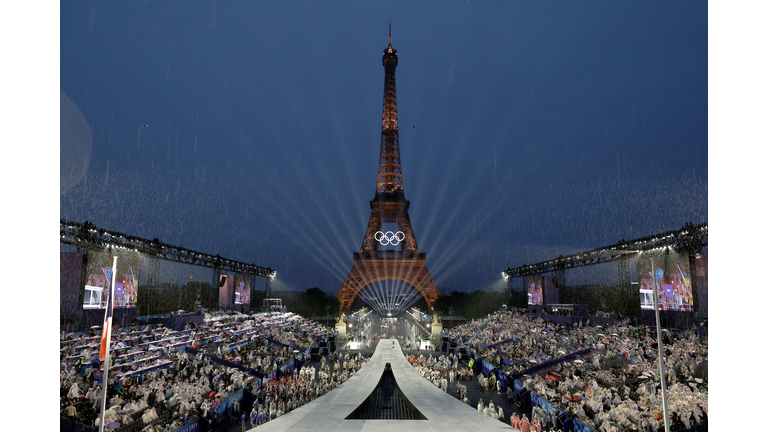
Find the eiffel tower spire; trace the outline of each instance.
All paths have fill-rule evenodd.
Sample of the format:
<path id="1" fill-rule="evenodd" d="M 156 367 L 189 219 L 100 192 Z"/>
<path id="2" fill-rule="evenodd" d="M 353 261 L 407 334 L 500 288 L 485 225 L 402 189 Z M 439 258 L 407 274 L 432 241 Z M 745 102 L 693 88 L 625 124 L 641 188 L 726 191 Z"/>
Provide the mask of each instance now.
<path id="1" fill-rule="evenodd" d="M 394 194 L 403 199 L 403 184 L 400 160 L 397 108 L 397 103 L 395 69 L 398 63 L 397 51 L 392 47 L 391 38 L 391 23 L 389 29 L 389 45 L 384 51 L 382 62 L 385 69 L 385 75 L 380 152 L 376 194 L 377 200 L 383 199 L 382 194 L 390 195 Z"/>

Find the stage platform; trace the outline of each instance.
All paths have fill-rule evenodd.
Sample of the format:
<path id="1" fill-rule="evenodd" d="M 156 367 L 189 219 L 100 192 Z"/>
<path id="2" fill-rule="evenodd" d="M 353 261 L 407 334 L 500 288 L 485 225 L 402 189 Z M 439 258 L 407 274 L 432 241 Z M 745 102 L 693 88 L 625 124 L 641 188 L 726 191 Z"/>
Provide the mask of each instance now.
<path id="1" fill-rule="evenodd" d="M 460 431 L 517 431 L 508 424 L 484 415 L 476 409 L 443 392 L 422 376 L 407 361 L 398 342 L 393 339 L 383 339 L 379 343 L 371 359 L 365 366 L 342 385 L 325 395 L 305 405 L 263 425 L 249 430 L 261 432 L 282 431 L 302 432 L 306 431 L 323 432 L 380 432 L 433 431 L 437 432 Z M 390 363 L 399 388 L 412 404 L 425 416 L 428 420 L 345 420 L 371 393 L 377 385 L 383 373 L 386 363 Z"/>

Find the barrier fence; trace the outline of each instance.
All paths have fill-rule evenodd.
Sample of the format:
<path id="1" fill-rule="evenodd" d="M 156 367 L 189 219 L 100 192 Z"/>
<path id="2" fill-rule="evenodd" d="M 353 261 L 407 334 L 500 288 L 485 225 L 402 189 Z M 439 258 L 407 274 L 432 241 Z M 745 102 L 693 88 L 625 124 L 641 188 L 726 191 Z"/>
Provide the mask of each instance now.
<path id="1" fill-rule="evenodd" d="M 223 401 L 222 401 L 215 407 L 211 410 L 215 415 L 218 422 L 221 422 L 227 414 L 231 411 L 234 401 L 238 401 L 238 404 L 243 399 L 245 390 L 241 389 Z"/>
<path id="2" fill-rule="evenodd" d="M 268 375 L 253 369 L 221 358 L 205 352 L 201 352 L 203 356 L 208 357 L 214 362 L 228 367 L 234 368 L 239 370 L 250 374 L 259 378 L 264 378 Z M 196 356 L 202 351 L 189 347 L 184 347 L 184 351 Z"/>
<path id="3" fill-rule="evenodd" d="M 189 421 L 175 430 L 174 432 L 202 432 L 207 431 L 207 424 L 203 425 L 204 420 L 197 416 L 195 419 Z"/>
<path id="4" fill-rule="evenodd" d="M 83 424 L 62 416 L 60 416 L 60 432 L 96 432 L 97 429 L 87 426 Z"/>
<path id="5" fill-rule="evenodd" d="M 586 348 L 561 357 L 538 364 L 519 372 L 509 375 L 510 379 L 516 379 L 524 375 L 531 375 L 535 373 L 555 366 L 561 363 L 574 360 L 578 358 L 599 350 L 591 348 Z"/>

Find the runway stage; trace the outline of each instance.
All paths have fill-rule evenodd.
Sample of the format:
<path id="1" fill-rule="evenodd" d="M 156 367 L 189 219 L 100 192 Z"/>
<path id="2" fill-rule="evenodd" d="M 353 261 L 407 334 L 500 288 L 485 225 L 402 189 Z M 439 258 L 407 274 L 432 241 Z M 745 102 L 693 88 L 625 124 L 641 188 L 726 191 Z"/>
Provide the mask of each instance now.
<path id="1" fill-rule="evenodd" d="M 443 392 L 426 379 L 407 362 L 398 342 L 394 339 L 383 339 L 379 343 L 370 361 L 347 381 L 327 394 L 305 405 L 263 425 L 249 430 L 261 432 L 279 431 L 306 432 L 310 431 L 319 432 L 380 432 L 433 431 L 437 432 L 460 431 L 517 431 L 511 426 L 500 421 L 484 415 L 476 409 Z M 422 420 L 345 420 L 346 417 L 365 401 L 378 384 L 386 364 L 390 362 L 397 384 L 405 396 L 427 419 Z"/>

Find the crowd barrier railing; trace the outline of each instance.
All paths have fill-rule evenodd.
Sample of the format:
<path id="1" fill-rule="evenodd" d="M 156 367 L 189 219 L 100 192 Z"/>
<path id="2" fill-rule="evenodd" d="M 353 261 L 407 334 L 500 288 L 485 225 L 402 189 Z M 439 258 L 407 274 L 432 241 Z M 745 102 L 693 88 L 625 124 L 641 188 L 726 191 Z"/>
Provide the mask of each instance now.
<path id="1" fill-rule="evenodd" d="M 263 378 L 267 376 L 265 373 L 259 372 L 254 369 L 221 358 L 208 353 L 202 352 L 203 356 L 209 357 L 214 362 L 228 367 L 235 368 L 242 371 L 250 374 L 259 378 Z M 196 349 L 189 347 L 184 347 L 184 351 L 188 352 L 196 357 L 200 351 Z"/>
<path id="2" fill-rule="evenodd" d="M 595 430 L 584 424 L 574 418 L 568 418 L 563 425 L 565 430 L 571 430 L 574 432 L 596 432 Z"/>
<path id="3" fill-rule="evenodd" d="M 96 432 L 98 429 L 90 427 L 78 422 L 62 416 L 60 418 L 60 432 Z"/>
<path id="4" fill-rule="evenodd" d="M 539 371 L 547 369 L 564 362 L 573 360 L 591 353 L 597 351 L 595 348 L 586 348 L 552 360 L 537 364 L 520 372 L 509 375 L 510 379 L 516 379 L 524 375 L 531 375 Z"/>
<path id="5" fill-rule="evenodd" d="M 547 412 L 551 412 L 552 404 L 543 397 L 539 395 L 535 392 L 531 391 L 530 393 L 531 403 L 532 406 L 539 406 Z"/>
<path id="6" fill-rule="evenodd" d="M 203 432 L 203 426 L 202 424 L 203 420 L 199 417 L 197 417 L 185 423 L 181 426 L 175 429 L 173 432 Z M 205 428 L 207 431 L 207 423 Z"/>
<path id="7" fill-rule="evenodd" d="M 243 399 L 245 390 L 241 389 L 223 401 L 220 402 L 218 406 L 214 407 L 212 410 L 215 414 L 218 422 L 222 421 L 226 414 L 232 407 L 234 400 L 239 402 Z"/>

